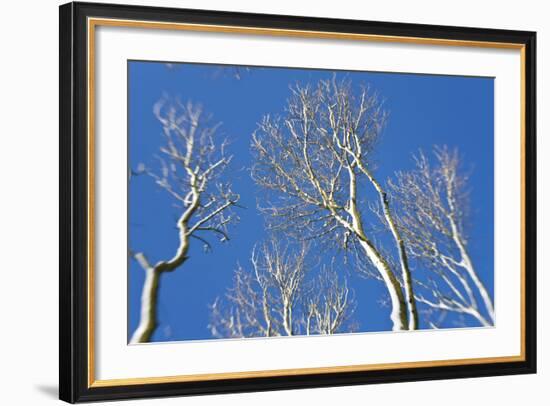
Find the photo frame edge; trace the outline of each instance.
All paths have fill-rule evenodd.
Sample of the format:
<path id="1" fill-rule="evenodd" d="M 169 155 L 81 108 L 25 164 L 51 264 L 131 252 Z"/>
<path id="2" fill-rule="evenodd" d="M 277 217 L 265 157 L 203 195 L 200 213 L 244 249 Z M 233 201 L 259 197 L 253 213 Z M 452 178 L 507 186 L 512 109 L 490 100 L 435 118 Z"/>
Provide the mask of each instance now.
<path id="1" fill-rule="evenodd" d="M 59 391 L 60 399 L 70 402 L 145 397 L 187 395 L 203 393 L 221 393 L 391 382 L 504 375 L 536 372 L 536 113 L 536 32 L 492 30 L 407 24 L 324 19 L 194 10 L 170 9 L 154 7 L 112 5 L 88 3 L 68 3 L 60 7 L 60 251 L 59 295 L 60 305 L 60 384 Z M 282 26 L 325 26 L 336 32 L 350 26 L 356 31 L 373 29 L 384 32 L 409 33 L 414 31 L 428 38 L 449 36 L 455 38 L 483 38 L 484 31 L 488 40 L 505 39 L 524 46 L 524 115 L 523 119 L 524 157 L 523 189 L 524 263 L 524 360 L 507 362 L 470 365 L 427 367 L 364 372 L 358 371 L 271 377 L 220 379 L 216 380 L 107 386 L 94 385 L 93 373 L 89 372 L 93 359 L 88 350 L 90 335 L 88 320 L 89 287 L 86 272 L 88 259 L 88 205 L 91 201 L 87 189 L 88 148 L 87 143 L 88 114 L 87 105 L 87 18 L 108 15 L 154 20 L 168 14 L 172 15 L 172 19 L 212 22 L 227 21 L 247 22 L 252 26 L 277 25 Z"/>

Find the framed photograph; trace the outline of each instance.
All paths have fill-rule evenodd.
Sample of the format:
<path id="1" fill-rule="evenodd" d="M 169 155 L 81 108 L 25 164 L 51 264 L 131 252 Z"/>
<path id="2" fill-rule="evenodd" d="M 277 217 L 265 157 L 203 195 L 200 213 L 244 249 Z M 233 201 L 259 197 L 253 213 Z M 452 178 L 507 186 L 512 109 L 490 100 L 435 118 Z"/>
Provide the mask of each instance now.
<path id="1" fill-rule="evenodd" d="M 69 2 L 60 7 L 60 398 L 68 402 L 299 388 L 530 373 L 536 372 L 536 289 L 535 32 L 530 32 Z"/>

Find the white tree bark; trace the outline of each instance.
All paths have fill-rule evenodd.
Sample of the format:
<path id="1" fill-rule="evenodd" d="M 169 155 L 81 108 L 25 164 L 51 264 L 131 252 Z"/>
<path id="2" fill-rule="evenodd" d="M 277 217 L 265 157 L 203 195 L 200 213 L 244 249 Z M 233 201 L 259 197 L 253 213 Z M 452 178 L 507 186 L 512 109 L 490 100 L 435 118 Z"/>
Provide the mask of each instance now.
<path id="1" fill-rule="evenodd" d="M 395 331 L 408 329 L 408 324 L 407 305 L 403 296 L 400 284 L 391 269 L 388 263 L 374 246 L 365 234 L 361 215 L 357 207 L 357 185 L 355 172 L 351 168 L 347 168 L 350 180 L 348 209 L 347 210 L 351 218 L 352 226 L 350 230 L 355 233 L 359 240 L 359 244 L 363 249 L 367 257 L 378 271 L 388 291 L 391 303 L 391 313 L 390 317 L 393 324 L 393 330 Z"/>
<path id="2" fill-rule="evenodd" d="M 136 258 L 140 263 L 144 269 L 145 273 L 145 279 L 142 292 L 141 299 L 140 321 L 138 326 L 131 337 L 130 343 L 138 343 L 149 342 L 151 337 L 157 326 L 157 306 L 159 286 L 161 273 L 156 270 L 155 267 L 150 266 L 142 253 L 136 255 Z"/>
<path id="3" fill-rule="evenodd" d="M 143 253 L 138 253 L 134 256 L 137 261 L 145 272 L 145 279 L 142 291 L 141 300 L 140 321 L 130 341 L 131 344 L 149 342 L 153 333 L 158 325 L 157 312 L 158 293 L 161 275 L 165 272 L 169 272 L 173 271 L 183 264 L 187 258 L 187 254 L 189 247 L 189 235 L 187 229 L 187 217 L 191 215 L 186 211 L 180 220 L 179 224 L 180 232 L 180 243 L 174 257 L 168 262 L 160 262 L 154 266 L 151 266 Z"/>
<path id="4" fill-rule="evenodd" d="M 389 294 L 391 302 L 391 318 L 393 325 L 393 331 L 408 330 L 408 324 L 407 307 L 399 282 L 391 270 L 387 263 L 367 241 L 361 241 L 360 243 L 367 255 L 381 275 Z"/>
<path id="5" fill-rule="evenodd" d="M 378 194 L 383 213 L 383 217 L 391 233 L 397 248 L 401 272 L 405 293 L 406 302 L 404 306 L 406 307 L 408 312 L 407 329 L 415 331 L 418 327 L 418 315 L 412 280 L 405 243 L 396 225 L 396 223 L 391 212 L 387 194 L 371 173 L 359 159 L 357 163 L 362 172 L 366 175 Z"/>

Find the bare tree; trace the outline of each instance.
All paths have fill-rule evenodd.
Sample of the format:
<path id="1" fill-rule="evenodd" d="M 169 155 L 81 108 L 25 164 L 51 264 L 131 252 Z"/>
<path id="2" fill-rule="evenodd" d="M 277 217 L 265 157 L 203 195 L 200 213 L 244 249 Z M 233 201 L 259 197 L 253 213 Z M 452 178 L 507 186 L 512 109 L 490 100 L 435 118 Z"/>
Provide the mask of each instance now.
<path id="1" fill-rule="evenodd" d="M 340 332 L 352 332 L 356 330 L 356 326 L 354 322 L 350 320 L 350 316 L 356 305 L 349 287 L 346 278 L 342 282 L 332 267 L 324 267 L 318 277 L 314 280 L 309 295 L 306 295 L 305 302 L 305 335 L 318 334 L 322 334 L 326 335 L 333 334 Z"/>
<path id="2" fill-rule="evenodd" d="M 214 337 L 222 338 L 265 337 L 321 334 L 330 334 L 353 331 L 354 326 L 350 320 L 355 303 L 346 282 L 341 284 L 335 272 L 324 271 L 318 278 L 308 281 L 306 277 L 310 271 L 309 267 L 306 263 L 307 248 L 304 244 L 296 251 L 273 240 L 258 248 L 254 249 L 251 258 L 251 270 L 239 266 L 235 271 L 233 285 L 228 291 L 224 300 L 217 299 L 211 307 L 211 321 L 210 328 Z"/>
<path id="3" fill-rule="evenodd" d="M 179 233 L 179 243 L 176 251 L 171 258 L 151 264 L 143 252 L 134 252 L 133 256 L 146 273 L 141 299 L 140 322 L 131 339 L 132 343 L 148 342 L 157 326 L 157 308 L 159 281 L 162 273 L 176 271 L 187 259 L 191 239 L 195 238 L 209 248 L 210 244 L 204 237 L 209 234 L 216 235 L 221 242 L 229 240 L 227 226 L 237 218 L 231 209 L 238 203 L 239 196 L 233 192 L 230 185 L 221 181 L 220 176 L 231 160 L 225 151 L 226 141 L 217 136 L 219 124 L 211 124 L 199 105 L 188 102 L 184 104 L 177 100 L 163 98 L 154 105 L 153 110 L 162 127 L 163 143 L 158 157 L 159 166 L 158 170 L 153 170 L 141 165 L 136 172 L 146 174 L 153 178 L 156 184 L 165 191 L 175 200 L 179 213 L 179 217 L 176 223 Z"/>
<path id="4" fill-rule="evenodd" d="M 252 148 L 257 160 L 252 172 L 257 183 L 272 193 L 265 209 L 272 218 L 272 227 L 297 230 L 301 236 L 318 240 L 323 238 L 338 242 L 346 249 L 355 244 L 375 268 L 386 286 L 391 302 L 391 318 L 394 330 L 417 329 L 417 314 L 412 282 L 404 242 L 393 218 L 386 193 L 374 175 L 371 153 L 378 140 L 387 116 L 377 96 L 366 88 L 361 88 L 359 92 L 355 92 L 350 82 L 337 82 L 335 78 L 331 81 L 321 81 L 315 87 L 298 85 L 291 88 L 291 96 L 281 117 L 264 116 L 252 138 Z M 373 189 L 383 210 L 383 218 L 391 231 L 399 259 L 400 278 L 369 234 L 365 227 L 365 212 L 361 210 L 368 195 L 367 185 Z"/>
<path id="5" fill-rule="evenodd" d="M 491 297 L 478 275 L 468 251 L 468 239 L 464 228 L 468 213 L 469 197 L 467 186 L 468 177 L 460 172 L 460 158 L 457 150 L 450 150 L 446 147 L 433 149 L 437 165 L 432 166 L 423 151 L 414 157 L 416 168 L 409 172 L 397 172 L 395 181 L 390 183 L 391 197 L 399 207 L 398 224 L 406 243 L 410 257 L 419 260 L 420 264 L 430 270 L 430 278 L 426 281 L 416 280 L 421 292 L 416 295 L 417 301 L 426 305 L 431 309 L 447 313 L 452 312 L 473 317 L 483 326 L 494 325 L 494 309 Z M 477 302 L 481 298 L 482 306 Z"/>

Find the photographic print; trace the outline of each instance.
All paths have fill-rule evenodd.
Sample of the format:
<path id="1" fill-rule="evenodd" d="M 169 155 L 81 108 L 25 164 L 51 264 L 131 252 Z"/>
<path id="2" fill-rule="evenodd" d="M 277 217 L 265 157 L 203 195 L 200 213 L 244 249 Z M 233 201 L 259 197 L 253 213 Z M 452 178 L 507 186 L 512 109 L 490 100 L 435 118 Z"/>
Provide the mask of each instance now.
<path id="1" fill-rule="evenodd" d="M 416 330 L 491 328 L 497 323 L 494 296 L 494 77 L 484 77 L 204 64 L 141 60 L 127 61 L 128 97 L 128 340 L 129 344 L 195 340 L 237 339 L 344 334 L 391 333 Z"/>
<path id="2" fill-rule="evenodd" d="M 60 398 L 69 402 L 273 390 L 536 373 L 536 36 L 535 32 L 134 6 L 70 3 L 60 7 Z"/>

